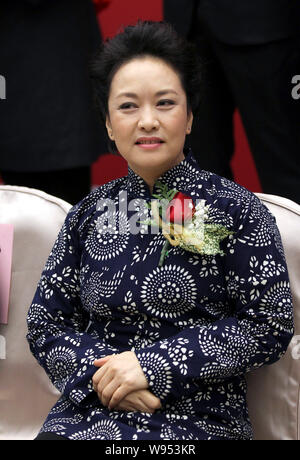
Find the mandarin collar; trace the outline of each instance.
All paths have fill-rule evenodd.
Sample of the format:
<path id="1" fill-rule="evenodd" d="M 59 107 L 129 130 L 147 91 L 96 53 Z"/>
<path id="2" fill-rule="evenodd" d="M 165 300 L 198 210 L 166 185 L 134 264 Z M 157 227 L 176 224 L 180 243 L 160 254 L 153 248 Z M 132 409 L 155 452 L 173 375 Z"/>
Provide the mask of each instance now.
<path id="1" fill-rule="evenodd" d="M 142 177 L 137 174 L 128 166 L 128 171 L 126 187 L 129 195 L 133 198 L 137 198 L 151 199 L 153 195 L 159 193 L 159 188 L 157 183 L 160 182 L 168 187 L 168 189 L 176 189 L 182 192 L 189 192 L 194 190 L 196 181 L 199 174 L 199 167 L 197 162 L 194 157 L 190 148 L 185 148 L 184 151 L 185 158 L 179 163 L 168 170 L 159 177 L 156 181 L 153 188 L 153 194 L 151 195 L 149 186 Z"/>

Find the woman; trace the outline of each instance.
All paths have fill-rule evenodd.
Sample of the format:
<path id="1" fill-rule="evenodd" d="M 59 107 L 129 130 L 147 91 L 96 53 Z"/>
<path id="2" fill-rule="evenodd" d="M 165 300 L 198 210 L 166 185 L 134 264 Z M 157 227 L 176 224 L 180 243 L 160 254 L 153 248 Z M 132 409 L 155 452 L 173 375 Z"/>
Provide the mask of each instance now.
<path id="1" fill-rule="evenodd" d="M 193 115 L 199 103 L 199 66 L 192 47 L 180 39 L 167 24 L 142 22 L 126 29 L 103 46 L 92 65 L 92 77 L 95 83 L 98 106 L 112 146 L 128 161 L 128 175 L 98 188 L 70 210 L 45 267 L 28 316 L 28 340 L 32 351 L 62 395 L 47 417 L 38 438 L 81 439 L 252 439 L 251 425 L 247 413 L 245 372 L 273 362 L 285 352 L 293 332 L 292 305 L 287 270 L 279 233 L 273 217 L 254 195 L 238 185 L 199 168 L 191 152 L 184 149 L 185 136 L 191 132 Z M 178 222 L 178 201 L 188 203 L 182 209 L 184 221 Z M 151 222 L 147 218 L 150 201 L 152 205 Z M 166 206 L 158 206 L 159 197 L 166 200 Z"/>

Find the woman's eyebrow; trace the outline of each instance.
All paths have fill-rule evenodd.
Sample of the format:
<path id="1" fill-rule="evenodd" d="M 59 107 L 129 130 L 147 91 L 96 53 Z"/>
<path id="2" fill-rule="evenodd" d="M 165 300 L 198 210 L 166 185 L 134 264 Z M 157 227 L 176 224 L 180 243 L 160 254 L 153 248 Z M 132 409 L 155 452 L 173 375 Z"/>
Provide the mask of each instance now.
<path id="1" fill-rule="evenodd" d="M 171 89 L 165 89 L 161 90 L 156 93 L 155 92 L 155 96 L 162 96 L 166 94 L 173 93 L 177 95 L 178 94 L 175 90 Z M 133 98 L 137 99 L 138 97 L 139 96 L 135 93 L 131 92 L 122 92 L 116 97 L 118 98 L 126 96 L 125 97 Z"/>

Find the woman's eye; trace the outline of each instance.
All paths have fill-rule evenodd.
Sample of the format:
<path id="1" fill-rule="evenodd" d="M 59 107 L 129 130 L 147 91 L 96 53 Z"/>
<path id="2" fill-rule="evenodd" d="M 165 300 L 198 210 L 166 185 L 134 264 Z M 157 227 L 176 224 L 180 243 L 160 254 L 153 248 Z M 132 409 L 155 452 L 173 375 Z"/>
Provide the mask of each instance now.
<path id="1" fill-rule="evenodd" d="M 131 109 L 136 107 L 136 105 L 132 103 L 127 102 L 129 103 L 124 103 L 118 108 L 123 109 Z"/>
<path id="2" fill-rule="evenodd" d="M 159 106 L 167 106 L 165 107 L 169 106 L 174 105 L 174 101 L 170 100 L 160 100 L 158 103 Z"/>
<path id="3" fill-rule="evenodd" d="M 119 109 L 124 110 L 128 110 L 137 108 L 137 106 L 135 103 L 131 102 L 126 102 L 122 104 L 121 104 L 119 108 Z M 163 107 L 169 107 L 175 104 L 175 103 L 173 100 L 165 99 L 166 100 L 162 100 L 158 101 L 157 105 Z"/>

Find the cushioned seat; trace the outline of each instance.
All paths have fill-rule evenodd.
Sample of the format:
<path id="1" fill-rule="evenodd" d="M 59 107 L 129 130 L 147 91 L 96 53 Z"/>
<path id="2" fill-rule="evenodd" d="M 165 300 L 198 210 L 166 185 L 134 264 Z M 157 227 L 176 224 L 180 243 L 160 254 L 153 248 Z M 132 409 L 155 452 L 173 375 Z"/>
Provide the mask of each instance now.
<path id="1" fill-rule="evenodd" d="M 276 196 L 263 194 L 256 194 L 270 210 L 275 217 L 280 231 L 287 261 L 293 297 L 295 330 L 294 336 L 284 357 L 279 361 L 270 366 L 266 366 L 247 375 L 248 387 L 248 401 L 250 416 L 253 424 L 255 439 L 260 440 L 300 440 L 300 434 L 300 206 L 290 200 Z"/>
<path id="2" fill-rule="evenodd" d="M 31 354 L 25 337 L 27 332 L 26 316 L 33 297 L 43 268 L 60 228 L 71 205 L 59 199 L 46 194 L 40 191 L 23 187 L 7 186 L 0 186 L 0 224 L 9 223 L 14 224 L 14 240 L 8 325 L 0 325 L 0 335 L 5 338 L 6 360 L 0 360 L 0 439 L 33 439 L 40 427 L 46 415 L 59 396 L 57 390 L 53 387 L 44 371 Z"/>
<path id="3" fill-rule="evenodd" d="M 27 332 L 26 316 L 43 268 L 52 246 L 67 213 L 71 206 L 63 201 L 39 191 L 22 187 L 0 186 L 0 223 L 11 223 L 15 226 L 11 287 L 8 325 L 0 325 L 0 335 L 6 339 L 6 360 L 0 360 L 0 439 L 33 439 L 37 433 L 49 410 L 60 395 L 51 384 L 43 369 L 39 366 L 31 354 L 25 338 Z M 259 198 L 266 204 L 275 216 L 281 233 L 286 254 L 294 300 L 295 336 L 286 354 L 279 362 L 248 374 L 248 393 L 249 409 L 256 439 L 299 439 L 300 427 L 299 423 L 300 353 L 300 327 L 300 206 L 288 200 L 275 196 L 258 194 Z"/>

